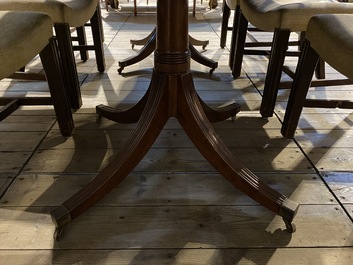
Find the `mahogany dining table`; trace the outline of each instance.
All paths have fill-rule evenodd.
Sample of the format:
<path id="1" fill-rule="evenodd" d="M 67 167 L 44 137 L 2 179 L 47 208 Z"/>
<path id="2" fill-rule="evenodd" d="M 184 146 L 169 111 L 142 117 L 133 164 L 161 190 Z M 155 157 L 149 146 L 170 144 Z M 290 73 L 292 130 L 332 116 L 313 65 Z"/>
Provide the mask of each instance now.
<path id="1" fill-rule="evenodd" d="M 283 218 L 288 232 L 295 232 L 295 227 L 292 222 L 298 210 L 298 204 L 292 201 L 263 182 L 231 153 L 212 127 L 211 122 L 221 121 L 235 116 L 240 111 L 240 106 L 234 102 L 229 105 L 215 109 L 210 107 L 200 98 L 195 90 L 192 74 L 190 70 L 190 57 L 188 27 L 188 0 L 157 0 L 156 48 L 154 52 L 154 68 L 149 87 L 146 93 L 138 103 L 129 109 L 121 110 L 102 105 L 96 107 L 97 113 L 102 116 L 115 121 L 125 123 L 138 122 L 130 137 L 116 155 L 112 162 L 84 187 L 61 205 L 51 211 L 51 216 L 56 228 L 54 236 L 59 241 L 62 237 L 64 227 L 78 217 L 103 198 L 127 176 L 143 158 L 159 135 L 169 118 L 176 118 L 195 146 L 211 165 L 234 186 L 266 208 Z"/>

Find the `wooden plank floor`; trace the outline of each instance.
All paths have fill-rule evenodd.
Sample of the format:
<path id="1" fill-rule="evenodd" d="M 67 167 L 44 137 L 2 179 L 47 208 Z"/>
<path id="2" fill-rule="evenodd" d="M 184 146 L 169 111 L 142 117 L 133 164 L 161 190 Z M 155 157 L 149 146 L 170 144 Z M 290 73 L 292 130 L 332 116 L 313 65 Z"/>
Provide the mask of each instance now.
<path id="1" fill-rule="evenodd" d="M 229 50 L 219 48 L 221 4 L 214 10 L 207 9 L 208 1 L 197 2 L 197 17 L 189 16 L 190 34 L 197 39 L 209 39 L 210 43 L 202 54 L 217 61 L 220 65 L 210 77 L 208 68 L 193 62 L 191 66 L 196 87 L 201 97 L 212 106 L 234 99 L 243 106 L 234 123 L 230 120 L 214 124 L 216 131 L 235 155 L 268 184 L 300 204 L 295 221 L 297 232 L 289 234 L 280 218 L 257 204 L 232 186 L 209 165 L 187 137 L 176 120 L 171 119 L 151 149 L 130 175 L 103 200 L 68 226 L 62 241 L 53 240 L 54 227 L 48 212 L 79 190 L 109 163 L 136 125 L 117 124 L 104 119 L 100 124 L 96 124 L 95 105 L 102 104 L 129 106 L 137 102 L 147 89 L 153 66 L 153 54 L 138 64 L 125 68 L 122 75 L 117 74 L 118 61 L 135 54 L 128 40 L 143 38 L 155 27 L 155 1 L 150 0 L 148 5 L 142 0 L 139 4 L 137 18 L 132 15 L 132 3 L 122 3 L 119 11 L 102 9 L 105 37 L 107 71 L 103 75 L 96 72 L 94 53 L 85 64 L 77 58 L 79 72 L 82 83 L 83 107 L 74 114 L 76 129 L 75 135 L 68 139 L 62 138 L 59 133 L 52 107 L 23 107 L 0 123 L 0 264 L 99 264 L 207 265 L 244 264 L 353 264 L 353 189 L 352 112 L 344 110 L 305 109 L 295 140 L 284 140 L 279 132 L 289 91 L 281 90 L 276 107 L 276 115 L 266 120 L 258 114 L 267 62 L 265 57 L 245 56 L 242 76 L 234 81 L 227 65 Z M 16 81 L 7 79 L 0 82 L 0 95 L 47 94 L 46 83 Z M 310 96 L 315 97 L 339 96 L 343 98 L 350 96 L 352 86 L 313 89 Z M 27 67 L 32 71 L 40 70 L 40 64 L 36 58 Z M 295 59 L 289 59 L 287 64 L 295 66 Z M 330 75 L 337 75 L 329 67 Z"/>

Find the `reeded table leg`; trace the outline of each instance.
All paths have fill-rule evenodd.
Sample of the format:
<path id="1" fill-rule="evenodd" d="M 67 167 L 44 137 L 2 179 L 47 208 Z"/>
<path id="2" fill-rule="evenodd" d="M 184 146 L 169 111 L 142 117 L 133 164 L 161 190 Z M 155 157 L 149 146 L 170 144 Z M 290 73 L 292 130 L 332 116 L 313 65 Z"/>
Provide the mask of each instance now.
<path id="1" fill-rule="evenodd" d="M 149 36 L 151 36 L 150 37 L 142 48 L 138 51 L 136 55 L 131 56 L 123 60 L 118 62 L 119 64 L 118 73 L 121 74 L 123 70 L 126 66 L 132 65 L 143 60 L 151 54 L 152 54 L 155 49 L 156 43 L 156 32 L 155 28 Z"/>
<path id="2" fill-rule="evenodd" d="M 149 35 L 142 39 L 136 40 L 130 40 L 130 44 L 132 45 L 132 49 L 133 49 L 135 45 L 142 45 L 142 46 L 146 44 L 153 36 L 156 32 L 156 28 L 154 28 L 152 32 Z"/>
<path id="3" fill-rule="evenodd" d="M 126 66 L 132 65 L 143 60 L 144 59 L 154 52 L 156 45 L 156 28 L 146 37 L 140 40 L 130 40 L 133 49 L 135 45 L 143 45 L 143 47 L 138 51 L 136 55 L 131 56 L 119 62 L 118 74 L 121 74 L 123 70 Z M 198 51 L 193 46 L 200 46 L 204 49 L 209 43 L 208 41 L 204 41 L 198 40 L 190 36 L 189 37 L 189 48 L 191 51 L 191 58 L 203 65 L 210 67 L 210 74 L 212 74 L 214 70 L 218 67 L 218 63 L 204 56 Z"/>
<path id="4" fill-rule="evenodd" d="M 212 127 L 209 120 L 222 118 L 220 113 L 229 115 L 232 111 L 236 113 L 239 109 L 238 104 L 233 104 L 228 110 L 224 109 L 218 111 L 210 108 L 200 99 L 196 93 L 190 68 L 190 55 L 188 39 L 188 0 L 157 0 L 157 33 L 157 45 L 155 53 L 155 66 L 148 91 L 138 104 L 124 113 L 133 113 L 134 119 L 141 113 L 137 126 L 130 137 L 110 164 L 84 188 L 50 213 L 56 226 L 56 238 L 60 239 L 62 235 L 62 229 L 70 222 L 82 214 L 105 196 L 129 174 L 149 150 L 170 117 L 175 117 L 179 122 L 191 140 L 213 167 L 234 186 L 265 207 L 282 217 L 289 232 L 295 231 L 292 221 L 298 209 L 298 205 L 273 189 L 263 182 L 237 159 L 233 156 Z M 114 119 L 115 109 L 100 107 L 98 109 L 104 109 L 104 116 L 110 116 Z M 171 31 L 171 41 L 165 38 Z M 119 118 L 123 112 L 118 112 Z M 164 14 L 171 14 L 165 18 Z"/>
<path id="5" fill-rule="evenodd" d="M 190 35 L 189 36 L 189 43 L 194 46 L 202 46 L 203 51 L 209 43 L 209 41 L 207 40 L 205 41 L 196 39 Z"/>
<path id="6" fill-rule="evenodd" d="M 103 117 L 116 122 L 128 124 L 131 123 L 137 123 L 141 116 L 146 105 L 150 92 L 150 87 L 141 100 L 136 104 L 132 107 L 128 109 L 119 109 L 110 107 L 102 104 L 97 106 L 96 107 L 97 118 L 98 124 Z M 199 99 L 200 103 L 207 117 L 210 122 L 219 122 L 230 118 L 234 119 L 236 115 L 240 110 L 240 105 L 234 101 L 230 102 L 224 106 L 216 108 L 212 108 L 205 103 L 200 97 Z"/>

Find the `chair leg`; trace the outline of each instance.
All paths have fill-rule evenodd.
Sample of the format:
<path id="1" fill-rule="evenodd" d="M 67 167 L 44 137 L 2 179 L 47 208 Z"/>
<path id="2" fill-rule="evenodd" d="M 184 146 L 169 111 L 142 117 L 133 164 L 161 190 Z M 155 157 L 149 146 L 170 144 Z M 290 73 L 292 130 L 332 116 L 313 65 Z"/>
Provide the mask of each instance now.
<path id="1" fill-rule="evenodd" d="M 104 31 L 102 21 L 102 15 L 100 6 L 98 4 L 97 8 L 97 12 L 99 25 L 99 28 L 101 35 L 102 42 L 106 41 L 105 40 L 104 35 Z"/>
<path id="2" fill-rule="evenodd" d="M 326 78 L 325 67 L 325 61 L 320 58 L 315 69 L 315 77 L 318 79 L 324 79 Z M 299 45 L 299 51 L 301 51 L 303 44 L 306 39 L 305 36 L 305 32 L 300 32 L 298 37 Z"/>
<path id="3" fill-rule="evenodd" d="M 260 112 L 263 117 L 272 117 L 275 106 L 278 91 L 282 73 L 285 57 L 286 52 L 288 48 L 288 44 L 290 32 L 289 30 L 275 29 L 271 51 L 268 66 L 266 77 L 261 105 Z"/>
<path id="4" fill-rule="evenodd" d="M 226 45 L 227 34 L 228 30 L 228 26 L 229 18 L 231 13 L 230 9 L 226 3 L 226 2 L 227 1 L 223 0 L 223 10 L 222 19 L 221 32 L 220 43 L 220 47 L 223 49 Z"/>
<path id="5" fill-rule="evenodd" d="M 232 35 L 231 44 L 231 48 L 229 60 L 229 65 L 232 71 L 233 78 L 239 77 L 241 73 L 241 69 L 243 58 L 245 48 L 246 34 L 247 34 L 248 22 L 244 15 L 242 14 L 239 5 L 235 10 L 234 18 Z"/>
<path id="6" fill-rule="evenodd" d="M 134 0 L 134 16 L 137 16 L 137 2 L 138 1 Z"/>
<path id="7" fill-rule="evenodd" d="M 84 26 L 81 26 L 76 28 L 78 44 L 81 46 L 87 45 L 86 33 L 85 30 Z M 87 61 L 89 57 L 88 51 L 86 50 L 80 50 L 80 56 L 82 61 Z"/>
<path id="8" fill-rule="evenodd" d="M 244 53 L 245 49 L 245 44 L 248 25 L 248 21 L 246 20 L 244 16 L 242 16 L 241 10 L 239 5 L 237 5 L 234 11 L 234 13 L 232 31 L 230 47 L 229 67 L 232 69 L 234 74 L 237 73 L 239 74 L 236 77 L 240 76 L 241 67 Z M 234 58 L 236 53 L 237 53 L 238 57 L 237 59 Z M 234 61 L 238 61 L 237 62 L 234 66 Z M 238 47 L 237 51 L 235 51 L 236 47 Z M 239 44 L 238 41 L 239 37 L 240 39 Z M 246 26 L 246 31 L 245 29 Z M 244 47 L 243 45 L 244 42 Z"/>
<path id="9" fill-rule="evenodd" d="M 48 45 L 41 51 L 40 56 L 47 79 L 52 100 L 57 119 L 58 124 L 62 135 L 66 137 L 72 136 L 74 129 L 74 124 L 71 111 L 70 104 L 68 98 L 67 91 L 64 84 L 63 80 L 64 76 L 62 74 L 58 48 L 57 47 L 56 40 L 53 36 L 50 40 Z"/>
<path id="10" fill-rule="evenodd" d="M 71 40 L 71 34 L 69 25 L 66 23 L 55 23 L 54 26 L 60 52 L 62 64 L 63 65 L 62 70 L 64 74 L 65 85 L 68 91 L 70 102 L 71 107 L 74 109 L 79 109 L 82 105 L 82 101 L 80 87 L 78 78 L 76 65 L 75 61 L 73 48 Z"/>
<path id="11" fill-rule="evenodd" d="M 315 69 L 315 77 L 318 79 L 324 79 L 326 78 L 325 65 L 325 61 L 320 58 Z M 300 46 L 302 46 L 305 39 L 305 32 L 301 32 L 299 38 L 300 36 Z"/>
<path id="12" fill-rule="evenodd" d="M 293 138 L 305 101 L 308 90 L 310 86 L 315 69 L 319 60 L 319 56 L 311 47 L 309 42 L 305 41 L 301 51 L 301 55 L 299 59 L 294 79 L 292 85 L 290 94 L 281 131 L 282 135 L 286 138 L 289 139 Z"/>
<path id="13" fill-rule="evenodd" d="M 315 75 L 317 79 L 325 79 L 326 74 L 325 73 L 325 63 L 323 59 L 322 61 L 321 57 L 318 62 L 317 67 L 315 69 Z"/>
<path id="14" fill-rule="evenodd" d="M 91 19 L 91 24 L 93 40 L 95 53 L 96 58 L 97 66 L 99 72 L 104 72 L 105 70 L 105 59 L 104 54 L 103 39 L 103 35 L 101 23 L 101 17 L 100 8 L 98 5 L 96 11 L 94 14 Z"/>
<path id="15" fill-rule="evenodd" d="M 195 17 L 196 11 L 196 0 L 193 0 L 193 8 L 192 13 L 193 17 Z"/>

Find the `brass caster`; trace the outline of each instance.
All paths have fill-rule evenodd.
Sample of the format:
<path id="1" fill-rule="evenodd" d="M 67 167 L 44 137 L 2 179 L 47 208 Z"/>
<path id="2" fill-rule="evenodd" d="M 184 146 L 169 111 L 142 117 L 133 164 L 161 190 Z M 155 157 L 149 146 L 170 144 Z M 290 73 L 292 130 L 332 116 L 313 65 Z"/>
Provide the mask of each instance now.
<path id="1" fill-rule="evenodd" d="M 63 233 L 64 227 L 60 227 L 59 229 L 57 226 L 54 232 L 53 237 L 55 241 L 60 241 L 63 237 Z"/>
<path id="2" fill-rule="evenodd" d="M 296 227 L 295 224 L 288 220 L 284 218 L 283 217 L 284 224 L 285 222 L 286 230 L 290 233 L 294 233 L 296 231 Z"/>
<path id="3" fill-rule="evenodd" d="M 96 118 L 96 122 L 97 124 L 101 124 L 103 117 L 100 113 L 97 113 Z"/>
<path id="4" fill-rule="evenodd" d="M 279 214 L 282 218 L 285 224 L 286 228 L 289 233 L 294 233 L 296 230 L 296 226 L 292 223 L 293 219 L 297 213 L 299 205 L 296 203 L 286 198 L 283 202 L 280 209 Z"/>
<path id="5" fill-rule="evenodd" d="M 62 205 L 58 207 L 57 207 L 50 213 L 52 220 L 55 225 L 56 228 L 54 232 L 54 240 L 59 241 L 62 239 L 63 235 L 63 230 L 66 225 L 71 222 L 71 218 L 69 210 L 63 205 Z"/>

